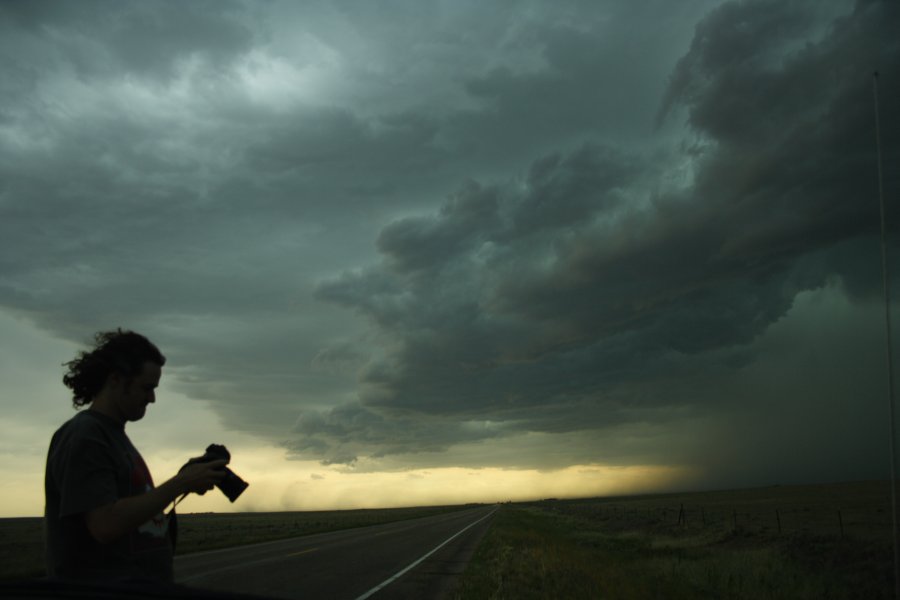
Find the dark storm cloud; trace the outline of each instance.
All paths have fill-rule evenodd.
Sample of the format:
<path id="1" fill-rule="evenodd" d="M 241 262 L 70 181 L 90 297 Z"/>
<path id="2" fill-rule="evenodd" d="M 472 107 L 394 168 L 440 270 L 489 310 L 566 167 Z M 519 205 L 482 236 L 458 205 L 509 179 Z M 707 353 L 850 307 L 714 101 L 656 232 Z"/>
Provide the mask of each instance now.
<path id="1" fill-rule="evenodd" d="M 327 282 L 319 288 L 318 297 L 353 308 L 370 319 L 391 343 L 360 377 L 361 403 L 368 410 L 418 417 L 423 439 L 430 434 L 426 425 L 454 417 L 461 420 L 487 419 L 504 424 L 502 433 L 594 430 L 629 422 L 633 405 L 645 410 L 641 419 L 664 422 L 671 408 L 718 401 L 697 392 L 689 400 L 652 385 L 719 365 L 726 372 L 756 360 L 746 352 L 757 337 L 786 314 L 801 291 L 818 289 L 836 276 L 853 298 L 878 292 L 875 246 L 865 240 L 878 230 L 870 72 L 900 71 L 900 9 L 883 3 L 859 3 L 846 14 L 817 14 L 816 3 L 734 2 L 718 8 L 698 25 L 691 48 L 678 64 L 662 102 L 661 119 L 686 114 L 694 139 L 683 151 L 692 158 L 692 180 L 683 188 L 644 195 L 638 175 L 660 177 L 655 164 L 607 148 L 592 146 L 535 161 L 524 180 L 492 185 L 468 183 L 433 216 L 400 220 L 383 229 L 378 241 L 383 263 Z M 484 96 L 514 85 L 508 72 L 497 72 L 490 83 L 470 84 L 470 90 Z M 897 162 L 900 130 L 891 126 L 885 133 L 886 163 Z M 898 83 L 893 79 L 882 86 L 883 98 L 900 97 Z M 414 452 L 418 442 L 399 440 L 390 451 Z M 330 444 L 355 437 L 349 428 Z M 898 189 L 896 173 L 887 178 L 888 189 Z"/>
<path id="2" fill-rule="evenodd" d="M 716 393 L 692 393 L 759 364 L 758 336 L 792 309 L 798 293 L 836 280 L 858 302 L 878 291 L 870 237 L 876 221 L 869 72 L 898 72 L 897 11 L 890 3 L 726 3 L 693 26 L 716 2 L 527 3 L 507 11 L 481 3 L 361 5 L 326 3 L 5 3 L 0 6 L 0 305 L 63 337 L 83 343 L 93 330 L 121 325 L 149 332 L 164 348 L 180 390 L 211 403 L 226 425 L 284 442 L 295 455 L 335 463 L 431 464 L 566 465 L 573 462 L 662 462 L 660 453 L 688 461 L 698 413 L 717 405 Z M 886 164 L 897 164 L 896 85 L 887 75 L 883 82 Z M 888 171 L 888 196 L 897 189 L 896 171 Z"/>
<path id="3" fill-rule="evenodd" d="M 386 456 L 409 453 L 412 447 L 415 453 L 441 453 L 453 446 L 468 442 L 494 437 L 497 433 L 496 429 L 484 424 L 462 423 L 449 420 L 424 423 L 412 416 L 384 415 L 355 404 L 346 404 L 321 412 L 307 412 L 299 418 L 292 431 L 298 437 L 285 445 L 291 451 L 302 455 L 311 454 L 323 457 L 322 464 L 353 464 L 361 453 L 376 459 Z M 340 441 L 335 448 L 335 439 Z"/>
<path id="4" fill-rule="evenodd" d="M 85 76 L 109 75 L 110 71 L 163 80 L 170 78 L 182 61 L 194 58 L 219 64 L 226 64 L 247 50 L 253 41 L 252 31 L 239 19 L 246 12 L 240 3 L 228 1 L 194 2 L 186 4 L 157 1 L 135 3 L 95 0 L 76 3 L 60 3 L 47 0 L 36 0 L 32 2 L 6 2 L 0 5 L 0 18 L 8 22 L 7 35 L 22 30 L 46 41 L 38 46 L 42 51 L 38 55 L 14 61 L 27 70 L 35 68 L 34 59 L 61 58 Z"/>
<path id="5" fill-rule="evenodd" d="M 587 3 L 568 4 L 556 11 L 521 11 L 526 15 L 516 26 L 518 35 L 511 38 L 508 49 L 534 59 L 516 64 L 503 64 L 465 80 L 465 90 L 479 108 L 448 115 L 448 126 L 442 137 L 448 145 L 513 171 L 536 157 L 535 148 L 554 148 L 591 139 L 594 134 L 629 145 L 644 139 L 652 128 L 652 118 L 664 88 L 669 65 L 661 57 L 668 48 L 684 46 L 693 21 L 710 3 L 686 2 L 675 5 L 659 2 L 633 3 Z M 473 169 L 475 173 L 498 174 L 486 169 Z"/>
<path id="6" fill-rule="evenodd" d="M 4 4 L 0 48 L 3 58 L 0 161 L 3 251 L 0 255 L 0 299 L 5 307 L 66 338 L 83 342 L 92 330 L 121 325 L 156 333 L 192 396 L 213 400 L 229 423 L 257 431 L 275 431 L 300 406 L 333 406 L 348 389 L 346 360 L 332 360 L 332 349 L 356 343 L 362 353 L 374 342 L 359 338 L 350 319 L 310 300 L 312 282 L 368 254 L 380 223 L 414 205 L 431 205 L 466 172 L 478 173 L 483 156 L 469 150 L 485 138 L 476 130 L 506 116 L 509 110 L 481 107 L 466 87 L 467 80 L 490 86 L 482 59 L 487 47 L 498 52 L 492 62 L 541 81 L 542 55 L 561 35 L 543 24 L 566 28 L 581 19 L 569 10 L 547 17 L 540 9 L 516 15 L 447 11 L 444 31 L 435 11 L 427 6 L 400 19 L 319 5 L 298 16 L 289 5 L 273 5 L 271 12 L 239 4 L 87 3 L 77 6 L 36 2 Z M 572 198 L 558 217 L 537 206 L 521 213 L 523 229 L 548 216 L 572 220 L 584 213 L 583 198 Z M 516 89 L 494 86 L 489 93 L 508 106 Z M 401 233 L 380 238 L 407 258 Z M 476 127 L 458 139 L 453 132 L 462 118 Z M 434 35 L 407 27 L 410 18 L 435 29 Z M 564 99 L 576 93 L 577 80 L 567 75 Z M 265 412 L 247 405 L 250 397 L 271 403 Z M 330 88 L 330 71 L 342 75 L 344 83 Z M 407 51 L 413 43 L 429 65 Z M 546 182 L 564 191 L 566 182 Z"/>

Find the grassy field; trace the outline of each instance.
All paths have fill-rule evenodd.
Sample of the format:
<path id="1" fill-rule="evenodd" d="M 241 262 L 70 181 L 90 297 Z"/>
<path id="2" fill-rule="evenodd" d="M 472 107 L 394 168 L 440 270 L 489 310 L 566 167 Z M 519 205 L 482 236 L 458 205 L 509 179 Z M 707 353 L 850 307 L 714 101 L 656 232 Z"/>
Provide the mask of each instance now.
<path id="1" fill-rule="evenodd" d="M 556 500 L 504 505 L 461 579 L 455 597 L 463 599 L 592 598 L 641 599 L 719 598 L 724 599 L 876 599 L 893 597 L 890 494 L 888 483 L 864 482 L 818 486 L 783 486 L 747 490 L 576 500 Z M 466 507 L 431 507 L 427 508 L 315 512 L 252 513 L 179 515 L 179 554 L 425 516 Z M 0 519 L 0 580 L 43 575 L 42 523 L 40 518 Z"/>
<path id="2" fill-rule="evenodd" d="M 876 599 L 893 597 L 890 491 L 887 483 L 870 482 L 821 486 L 790 486 L 727 492 L 561 501 L 554 500 L 503 506 L 461 579 L 455 597 L 464 599 L 591 598 L 641 599 L 721 598 L 726 599 Z"/>
<path id="3" fill-rule="evenodd" d="M 302 512 L 178 514 L 179 528 L 177 554 L 182 554 L 272 540 L 409 519 L 464 509 L 469 506 L 435 507 Z M 0 518 L 0 581 L 44 576 L 44 563 L 43 523 L 41 518 Z"/>

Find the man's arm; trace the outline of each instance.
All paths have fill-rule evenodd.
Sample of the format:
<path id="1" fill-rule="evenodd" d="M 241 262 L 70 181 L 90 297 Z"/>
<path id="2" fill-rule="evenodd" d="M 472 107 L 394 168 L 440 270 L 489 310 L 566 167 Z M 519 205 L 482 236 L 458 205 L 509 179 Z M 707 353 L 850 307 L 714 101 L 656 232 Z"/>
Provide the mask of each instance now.
<path id="1" fill-rule="evenodd" d="M 100 543 L 109 543 L 134 530 L 160 513 L 180 495 L 192 492 L 202 494 L 209 490 L 225 476 L 224 468 L 227 463 L 224 459 L 203 463 L 191 464 L 181 470 L 178 474 L 159 486 L 143 494 L 119 499 L 112 503 L 89 511 L 85 515 L 85 523 L 90 534 Z"/>

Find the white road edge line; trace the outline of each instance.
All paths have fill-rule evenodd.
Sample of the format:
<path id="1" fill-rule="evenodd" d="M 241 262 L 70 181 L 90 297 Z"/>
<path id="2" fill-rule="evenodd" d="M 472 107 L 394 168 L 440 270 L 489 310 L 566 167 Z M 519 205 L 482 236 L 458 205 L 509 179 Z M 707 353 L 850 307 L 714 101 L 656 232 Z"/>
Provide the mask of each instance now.
<path id="1" fill-rule="evenodd" d="M 470 528 L 494 514 L 498 509 L 496 508 L 488 514 L 465 527 L 461 530 L 415 561 L 391 577 L 356 598 L 355 600 L 365 600 L 374 594 L 393 582 L 418 565 L 438 550 Z"/>

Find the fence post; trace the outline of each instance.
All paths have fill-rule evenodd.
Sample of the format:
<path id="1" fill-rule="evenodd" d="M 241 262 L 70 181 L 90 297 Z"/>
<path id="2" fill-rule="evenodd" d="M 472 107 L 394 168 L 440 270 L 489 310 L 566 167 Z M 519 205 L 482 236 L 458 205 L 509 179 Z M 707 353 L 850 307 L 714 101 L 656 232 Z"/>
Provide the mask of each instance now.
<path id="1" fill-rule="evenodd" d="M 684 515 L 684 509 L 683 502 L 680 506 L 680 508 L 678 518 L 678 525 L 683 527 L 685 518 Z"/>
<path id="2" fill-rule="evenodd" d="M 844 530 L 841 511 L 842 510 L 838 509 L 838 516 L 840 531 L 840 539 L 843 540 L 844 538 Z"/>
<path id="3" fill-rule="evenodd" d="M 780 516 L 778 509 L 776 507 L 775 513 L 776 511 L 776 517 L 778 529 L 778 533 L 780 534 L 782 533 L 782 529 L 781 525 Z"/>
<path id="4" fill-rule="evenodd" d="M 733 530 L 736 534 L 737 530 L 737 516 L 736 509 L 733 509 Z"/>

